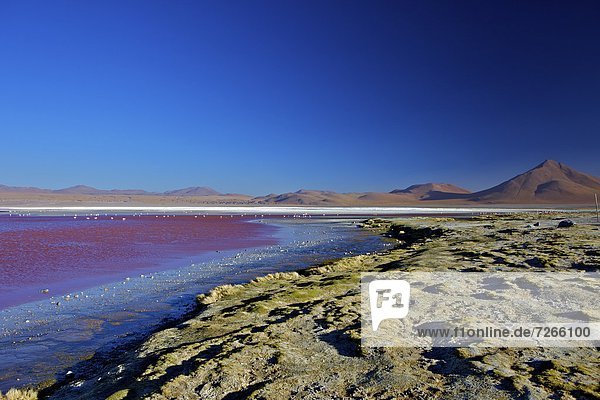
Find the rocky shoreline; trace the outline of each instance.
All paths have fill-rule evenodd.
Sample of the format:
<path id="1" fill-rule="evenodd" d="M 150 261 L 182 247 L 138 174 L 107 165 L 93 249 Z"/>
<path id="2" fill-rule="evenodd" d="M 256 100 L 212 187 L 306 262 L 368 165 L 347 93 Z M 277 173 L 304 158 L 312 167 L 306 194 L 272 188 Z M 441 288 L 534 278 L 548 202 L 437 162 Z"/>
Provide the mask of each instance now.
<path id="1" fill-rule="evenodd" d="M 38 397 L 69 399 L 135 399 L 332 398 L 424 398 L 456 399 L 470 397 L 497 399 L 526 398 L 600 398 L 600 354 L 597 348 L 472 349 L 468 348 L 385 348 L 365 349 L 360 347 L 360 273 L 372 271 L 416 270 L 501 271 L 532 269 L 549 271 L 571 269 L 597 271 L 600 267 L 600 229 L 587 214 L 568 215 L 578 223 L 566 228 L 558 228 L 558 222 L 566 216 L 557 214 L 515 214 L 500 216 L 494 215 L 463 219 L 412 218 L 394 221 L 370 220 L 363 224 L 365 228 L 384 233 L 399 243 L 395 249 L 374 254 L 349 257 L 299 271 L 268 275 L 243 285 L 222 286 L 198 297 L 199 308 L 186 318 L 163 328 L 133 347 L 118 349 L 109 354 L 97 355 L 61 381 L 41 390 Z M 36 393 L 13 392 L 14 398 L 35 398 Z"/>

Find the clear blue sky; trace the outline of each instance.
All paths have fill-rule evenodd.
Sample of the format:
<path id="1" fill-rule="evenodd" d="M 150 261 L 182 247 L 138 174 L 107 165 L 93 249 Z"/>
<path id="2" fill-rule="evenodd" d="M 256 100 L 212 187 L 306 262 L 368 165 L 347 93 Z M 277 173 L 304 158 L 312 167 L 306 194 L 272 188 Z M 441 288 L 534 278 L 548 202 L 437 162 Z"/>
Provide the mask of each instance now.
<path id="1" fill-rule="evenodd" d="M 311 188 L 345 191 L 385 191 L 427 181 L 446 181 L 479 190 L 551 158 L 598 176 L 600 172 L 600 2 L 538 1 L 40 1 L 0 0 L 0 184 L 57 188 L 81 183 L 103 188 L 137 188 L 161 190 L 204 184 L 221 191 L 261 194 Z"/>

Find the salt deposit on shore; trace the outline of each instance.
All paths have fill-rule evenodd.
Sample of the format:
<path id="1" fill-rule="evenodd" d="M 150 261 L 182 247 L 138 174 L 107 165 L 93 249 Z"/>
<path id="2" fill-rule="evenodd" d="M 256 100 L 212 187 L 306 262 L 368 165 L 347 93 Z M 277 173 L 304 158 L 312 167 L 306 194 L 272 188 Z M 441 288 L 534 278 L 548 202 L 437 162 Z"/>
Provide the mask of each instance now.
<path id="1" fill-rule="evenodd" d="M 313 207 L 309 206 L 299 207 L 277 206 L 271 207 L 231 206 L 173 207 L 145 206 L 82 206 L 78 207 L 72 206 L 60 207 L 54 206 L 46 207 L 8 207 L 0 210 L 7 212 L 88 212 L 144 212 L 167 213 L 200 213 L 229 215 L 233 214 L 260 215 L 395 215 L 418 214 L 457 214 L 488 213 L 537 212 L 553 212 L 560 211 L 567 212 L 570 210 L 562 210 L 539 207 L 540 208 L 500 207 Z"/>

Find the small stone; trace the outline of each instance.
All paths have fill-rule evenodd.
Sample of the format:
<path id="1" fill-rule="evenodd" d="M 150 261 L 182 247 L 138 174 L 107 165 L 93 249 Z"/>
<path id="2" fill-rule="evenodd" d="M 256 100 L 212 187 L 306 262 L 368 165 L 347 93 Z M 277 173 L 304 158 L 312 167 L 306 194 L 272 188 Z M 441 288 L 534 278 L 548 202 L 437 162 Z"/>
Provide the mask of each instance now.
<path id="1" fill-rule="evenodd" d="M 573 221 L 569 219 L 565 219 L 565 220 L 560 221 L 558 225 L 558 228 L 566 228 L 571 227 L 575 224 L 574 223 Z"/>

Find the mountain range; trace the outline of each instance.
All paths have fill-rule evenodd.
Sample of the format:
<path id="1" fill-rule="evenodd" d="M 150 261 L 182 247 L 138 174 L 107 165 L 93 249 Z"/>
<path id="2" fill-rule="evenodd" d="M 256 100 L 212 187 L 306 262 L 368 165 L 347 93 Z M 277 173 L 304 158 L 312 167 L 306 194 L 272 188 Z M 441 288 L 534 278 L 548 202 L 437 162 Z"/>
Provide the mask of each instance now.
<path id="1" fill-rule="evenodd" d="M 138 195 L 188 196 L 226 196 L 227 194 L 220 193 L 209 187 L 191 187 L 163 192 L 151 192 L 139 189 L 114 189 L 108 190 L 98 189 L 90 186 L 82 185 L 78 185 L 66 188 L 54 190 L 48 189 L 43 189 L 32 187 L 19 187 L 0 185 L 0 193 L 5 192 L 9 192 L 45 194 L 60 194 L 83 195 L 129 195 L 133 196 Z"/>
<path id="2" fill-rule="evenodd" d="M 245 195 L 220 193 L 209 187 L 191 187 L 163 192 L 150 192 L 136 189 L 126 190 L 115 189 L 104 190 L 82 185 L 56 190 L 27 187 L 16 187 L 0 185 L 0 201 L 20 199 L 25 200 L 37 196 L 37 201 L 59 201 L 64 198 L 79 202 L 90 201 L 101 202 L 110 196 L 111 201 L 153 203 L 164 203 L 183 202 L 189 205 L 196 204 L 234 204 L 352 206 L 388 206 L 440 204 L 594 204 L 594 193 L 600 194 L 600 178 L 580 172 L 566 165 L 553 160 L 547 160 L 535 167 L 504 182 L 485 190 L 475 192 L 447 183 L 429 183 L 412 185 L 404 189 L 395 189 L 389 192 L 371 192 L 339 193 L 331 191 L 302 189 L 295 192 L 254 197 Z"/>

